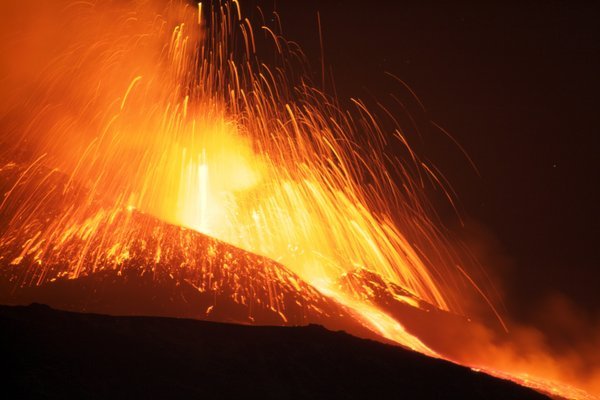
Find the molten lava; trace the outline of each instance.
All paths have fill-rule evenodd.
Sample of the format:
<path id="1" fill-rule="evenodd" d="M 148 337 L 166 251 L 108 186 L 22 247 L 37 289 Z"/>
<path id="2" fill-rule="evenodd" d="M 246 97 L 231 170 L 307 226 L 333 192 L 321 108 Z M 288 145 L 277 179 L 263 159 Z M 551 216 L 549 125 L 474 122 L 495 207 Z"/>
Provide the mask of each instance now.
<path id="1" fill-rule="evenodd" d="M 156 282 L 169 282 L 191 294 L 165 314 L 251 323 L 300 324 L 315 322 L 364 336 L 381 337 L 435 357 L 446 354 L 435 349 L 435 339 L 421 340 L 424 325 L 402 321 L 404 315 L 452 315 L 462 312 L 458 288 L 466 282 L 457 253 L 431 219 L 432 211 L 423 194 L 428 181 L 439 184 L 444 180 L 414 154 L 399 128 L 390 134 L 383 131 L 375 115 L 358 99 L 351 113 L 340 108 L 335 100 L 312 85 L 299 48 L 265 25 L 255 30 L 235 0 L 210 9 L 171 2 L 165 7 L 151 1 L 68 2 L 57 8 L 54 1 L 36 2 L 28 11 L 30 19 L 24 26 L 10 26 L 10 19 L 22 6 L 6 5 L 8 45 L 2 70 L 10 85 L 0 105 L 2 131 L 0 229 L 1 300 L 46 298 L 67 308 L 76 308 L 72 300 L 57 299 L 67 282 L 87 282 L 84 287 L 100 290 L 91 279 L 114 282 L 121 276 L 134 281 L 144 276 Z M 572 397 L 571 387 L 535 378 L 530 385 Z M 387 142 L 394 140 L 404 144 L 408 157 L 400 160 L 386 152 Z M 257 56 L 258 43 L 269 41 L 273 53 L 268 65 Z M 91 311 L 144 313 L 114 304 L 87 308 Z M 517 371 L 495 373 L 520 380 Z"/>

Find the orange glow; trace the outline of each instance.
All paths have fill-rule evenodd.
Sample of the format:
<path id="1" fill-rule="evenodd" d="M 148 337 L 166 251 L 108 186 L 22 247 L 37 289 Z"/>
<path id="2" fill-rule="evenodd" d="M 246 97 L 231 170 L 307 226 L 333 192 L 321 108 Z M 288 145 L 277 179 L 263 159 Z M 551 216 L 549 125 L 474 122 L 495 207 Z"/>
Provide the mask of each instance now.
<path id="1" fill-rule="evenodd" d="M 443 181 L 411 150 L 400 130 L 384 133 L 375 114 L 357 99 L 351 113 L 339 108 L 336 101 L 310 84 L 310 77 L 303 73 L 299 50 L 268 27 L 253 28 L 234 0 L 209 13 L 200 3 L 196 8 L 173 2 L 163 7 L 149 0 L 126 1 L 68 2 L 63 8 L 48 0 L 28 8 L 29 26 L 8 26 L 21 45 L 7 48 L 4 54 L 14 54 L 1 67 L 11 84 L 0 104 L 1 116 L 23 123 L 13 130 L 2 131 L 4 172 L 9 175 L 17 158 L 26 160 L 28 166 L 7 190 L 0 207 L 3 222 L 0 251 L 19 245 L 19 252 L 9 260 L 0 259 L 2 268 L 13 268 L 19 285 L 38 285 L 64 277 L 75 279 L 105 269 L 118 270 L 143 250 L 148 263 L 157 266 L 166 259 L 179 261 L 188 281 L 204 291 L 194 274 L 208 274 L 189 251 L 192 239 L 179 231 L 177 239 L 147 218 L 142 225 L 134 215 L 143 214 L 196 231 L 277 262 L 301 279 L 301 284 L 290 278 L 289 286 L 315 300 L 318 293 L 344 306 L 356 321 L 377 335 L 431 356 L 442 357 L 374 302 L 340 286 L 339 278 L 362 267 L 410 293 L 395 298 L 416 308 L 421 300 L 442 311 L 462 312 L 457 282 L 466 282 L 482 292 L 459 266 L 461 262 L 440 229 L 431 220 L 432 211 L 424 196 L 424 186 Z M 536 388 L 571 396 L 571 388 L 539 378 L 524 381 L 521 374 L 485 369 Z M 269 39 L 276 56 L 270 67 L 256 57 L 258 36 Z M 391 160 L 385 142 L 393 140 L 405 144 L 408 160 Z M 270 288 L 262 288 L 270 299 L 269 305 L 286 324 L 290 317 Z M 240 289 L 233 295 L 238 302 L 246 302 L 250 292 Z M 41 210 L 58 210 L 51 220 L 43 220 Z M 176 246 L 187 255 L 183 261 L 172 257 Z M 67 183 L 55 182 L 57 170 L 69 177 Z M 141 231 L 150 232 L 154 242 L 139 240 Z M 54 189 L 43 192 L 38 175 Z M 67 21 L 59 30 L 48 21 Z M 269 279 L 278 279 L 277 273 L 269 272 Z M 41 54 L 35 50 L 53 48 Z"/>

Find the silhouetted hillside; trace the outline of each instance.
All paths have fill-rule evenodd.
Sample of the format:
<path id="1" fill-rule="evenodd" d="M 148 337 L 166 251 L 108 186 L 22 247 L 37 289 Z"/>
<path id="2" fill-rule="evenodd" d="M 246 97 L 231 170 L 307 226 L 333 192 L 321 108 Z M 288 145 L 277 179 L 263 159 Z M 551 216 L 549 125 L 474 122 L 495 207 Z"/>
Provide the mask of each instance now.
<path id="1" fill-rule="evenodd" d="M 315 399 L 319 398 L 370 399 L 540 399 L 547 398 L 531 390 L 445 361 L 434 359 L 397 347 L 354 337 L 342 332 L 331 332 L 319 326 L 285 327 L 247 326 L 181 319 L 150 317 L 118 317 L 57 311 L 46 306 L 33 305 L 26 307 L 0 306 L 0 349 L 5 367 L 2 377 L 2 392 L 13 398 L 204 398 Z"/>

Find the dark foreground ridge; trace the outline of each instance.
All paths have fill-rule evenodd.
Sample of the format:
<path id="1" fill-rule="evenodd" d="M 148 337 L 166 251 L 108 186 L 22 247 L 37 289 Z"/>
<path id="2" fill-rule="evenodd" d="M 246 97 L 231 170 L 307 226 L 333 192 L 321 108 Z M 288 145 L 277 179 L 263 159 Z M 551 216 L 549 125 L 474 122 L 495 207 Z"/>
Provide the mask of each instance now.
<path id="1" fill-rule="evenodd" d="M 10 398 L 144 398 L 329 399 L 520 399 L 542 399 L 547 398 L 531 390 L 445 361 L 434 359 L 397 347 L 354 337 L 342 332 L 333 332 L 316 325 L 297 327 L 246 326 L 182 319 L 151 317 L 119 317 L 58 311 L 42 305 L 25 306 L 0 306 L 0 351 L 5 367 L 2 376 L 2 392 Z"/>

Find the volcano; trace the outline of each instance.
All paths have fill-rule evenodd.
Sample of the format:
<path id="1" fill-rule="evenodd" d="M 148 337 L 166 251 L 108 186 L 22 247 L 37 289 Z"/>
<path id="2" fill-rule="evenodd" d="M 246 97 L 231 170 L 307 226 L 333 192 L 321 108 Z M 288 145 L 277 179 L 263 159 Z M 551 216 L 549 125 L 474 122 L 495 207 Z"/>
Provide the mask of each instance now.
<path id="1" fill-rule="evenodd" d="M 32 215 L 19 214 L 9 209 L 4 209 L 0 262 L 0 303 L 25 305 L 35 302 L 70 311 L 102 313 L 113 315 L 146 315 L 185 318 L 258 325 L 292 325 L 319 324 L 335 330 L 344 330 L 360 337 L 386 340 L 360 323 L 355 311 L 324 294 L 282 265 L 268 258 L 253 254 L 193 230 L 169 224 L 151 216 L 126 207 L 111 208 L 95 199 L 83 215 L 69 205 L 89 199 L 88 191 L 77 185 L 69 185 L 69 178 L 60 172 L 41 166 L 32 170 L 25 165 L 8 161 L 0 170 L 0 186 L 4 191 L 4 198 L 34 196 L 46 199 Z M 344 274 L 338 279 L 338 287 L 358 299 L 383 310 L 436 351 L 453 355 L 456 341 L 448 340 L 448 331 L 466 338 L 471 327 L 466 318 L 438 309 L 398 285 L 388 282 L 375 272 L 360 268 Z"/>
<path id="2" fill-rule="evenodd" d="M 73 208 L 63 206 L 71 196 L 81 196 L 85 191 L 79 187 L 66 190 L 68 179 L 66 175 L 42 167 L 33 172 L 14 162 L 8 162 L 0 170 L 0 188 L 4 189 L 4 197 L 25 195 L 18 190 L 36 187 L 35 195 L 45 198 L 43 211 L 37 210 L 34 217 L 19 215 L 11 220 L 5 211 L 1 217 L 4 240 L 0 244 L 0 302 L 7 304 L 43 303 L 64 310 L 122 315 L 147 315 L 202 319 L 215 321 L 265 325 L 304 325 L 310 323 L 322 324 L 332 329 L 342 329 L 364 337 L 378 337 L 357 323 L 346 308 L 325 296 L 277 262 L 242 250 L 198 232 L 169 224 L 137 211 L 124 208 L 106 209 L 99 201 L 92 216 L 80 217 Z M 67 221 L 73 227 L 60 237 L 52 236 L 58 222 Z"/>
<path id="3" fill-rule="evenodd" d="M 46 341 L 43 335 L 67 313 L 8 319 L 6 343 L 18 349 L 9 356 L 25 386 L 47 378 L 60 383 L 60 376 L 72 376 L 87 389 L 76 396 L 98 392 L 99 383 L 87 386 L 88 377 L 102 375 L 102 383 L 112 381 L 107 370 L 88 370 L 82 376 L 72 369 L 96 359 L 120 376 L 140 363 L 141 375 L 129 375 L 124 393 L 164 375 L 169 366 L 177 366 L 168 379 L 177 385 L 149 386 L 158 393 L 202 393 L 188 376 L 208 375 L 202 386 L 219 381 L 213 390 L 229 392 L 238 381 L 246 385 L 275 374 L 260 392 L 264 397 L 291 397 L 280 385 L 294 386 L 302 397 L 327 397 L 328 391 L 302 391 L 317 364 L 342 375 L 317 373 L 322 382 L 352 381 L 350 396 L 380 397 L 378 374 L 395 379 L 385 368 L 375 368 L 367 390 L 358 386 L 366 373 L 359 360 L 341 356 L 353 347 L 341 347 L 326 360 L 332 340 L 319 337 L 313 350 L 297 342 L 297 349 L 260 346 L 249 365 L 246 353 L 232 354 L 235 344 L 220 344 L 218 357 L 203 358 L 186 335 L 201 336 L 193 326 L 206 321 L 247 325 L 292 326 L 315 324 L 357 336 L 395 344 L 435 358 L 451 360 L 550 393 L 575 393 L 549 370 L 520 365 L 521 353 L 512 361 L 510 348 L 497 357 L 484 355 L 468 346 L 473 323 L 459 314 L 475 294 L 489 306 L 501 325 L 505 325 L 487 291 L 460 266 L 471 259 L 443 226 L 430 190 L 443 194 L 454 211 L 457 195 L 438 167 L 414 151 L 403 127 L 405 118 L 383 105 L 352 98 L 347 101 L 326 90 L 324 62 L 319 86 L 299 44 L 285 39 L 277 12 L 270 18 L 261 11 L 245 16 L 238 1 L 199 2 L 151 0 L 78 2 L 23 0 L 2 11 L 3 96 L 0 102 L 0 302 L 13 305 L 43 303 L 63 310 L 111 315 L 110 324 L 126 324 L 140 316 L 186 318 L 194 321 L 175 347 L 154 341 L 179 324 L 130 326 L 135 337 L 86 342 L 79 338 L 103 336 L 87 326 L 53 332 L 68 341 Z M 459 396 L 464 390 L 430 382 L 458 376 L 445 368 L 447 376 L 432 375 L 405 393 L 442 397 L 441 387 Z M 279 363 L 242 378 L 238 377 L 271 354 L 271 350 L 302 360 L 297 368 L 286 369 Z M 159 346 L 176 357 L 160 355 L 158 365 L 142 355 Z M 29 382 L 26 370 L 55 370 L 59 375 L 34 374 Z M 183 367 L 208 362 L 214 370 Z M 405 370 L 415 363 L 401 369 L 410 381 L 422 379 Z M 251 332 L 239 328 L 230 332 L 233 338 Z M 85 348 L 102 342 L 100 354 Z M 294 382 L 278 372 L 305 377 Z M 22 349 L 34 349 L 22 364 Z M 77 325 L 80 317 L 66 317 L 69 325 Z M 373 350 L 386 364 L 399 365 Z M 195 355 L 180 365 L 188 349 Z M 123 369 L 104 357 L 119 359 Z M 143 353 L 128 352 L 140 345 Z M 286 335 L 278 331 L 269 341 Z M 298 334 L 312 337 L 309 329 Z"/>
<path id="4" fill-rule="evenodd" d="M 67 175 L 44 166 L 6 161 L 0 169 L 0 186 L 5 200 L 0 211 L 0 303 L 14 305 L 45 304 L 62 310 L 123 316 L 171 317 L 249 325 L 292 326 L 315 324 L 337 331 L 345 331 L 355 336 L 390 343 L 373 324 L 365 320 L 359 309 L 319 290 L 278 262 L 243 250 L 194 230 L 170 224 L 126 206 L 110 206 L 99 196 L 91 197 L 88 189 L 70 181 Z M 462 349 L 455 346 L 457 340 L 470 341 L 473 323 L 464 317 L 439 309 L 398 285 L 365 268 L 357 268 L 341 275 L 336 284 L 341 292 L 351 293 L 352 297 L 383 312 L 410 335 L 414 335 L 432 355 L 439 354 L 460 362 Z M 31 196 L 44 200 L 36 202 L 35 212 L 11 210 L 11 205 Z M 84 214 L 70 205 L 88 201 Z"/>

